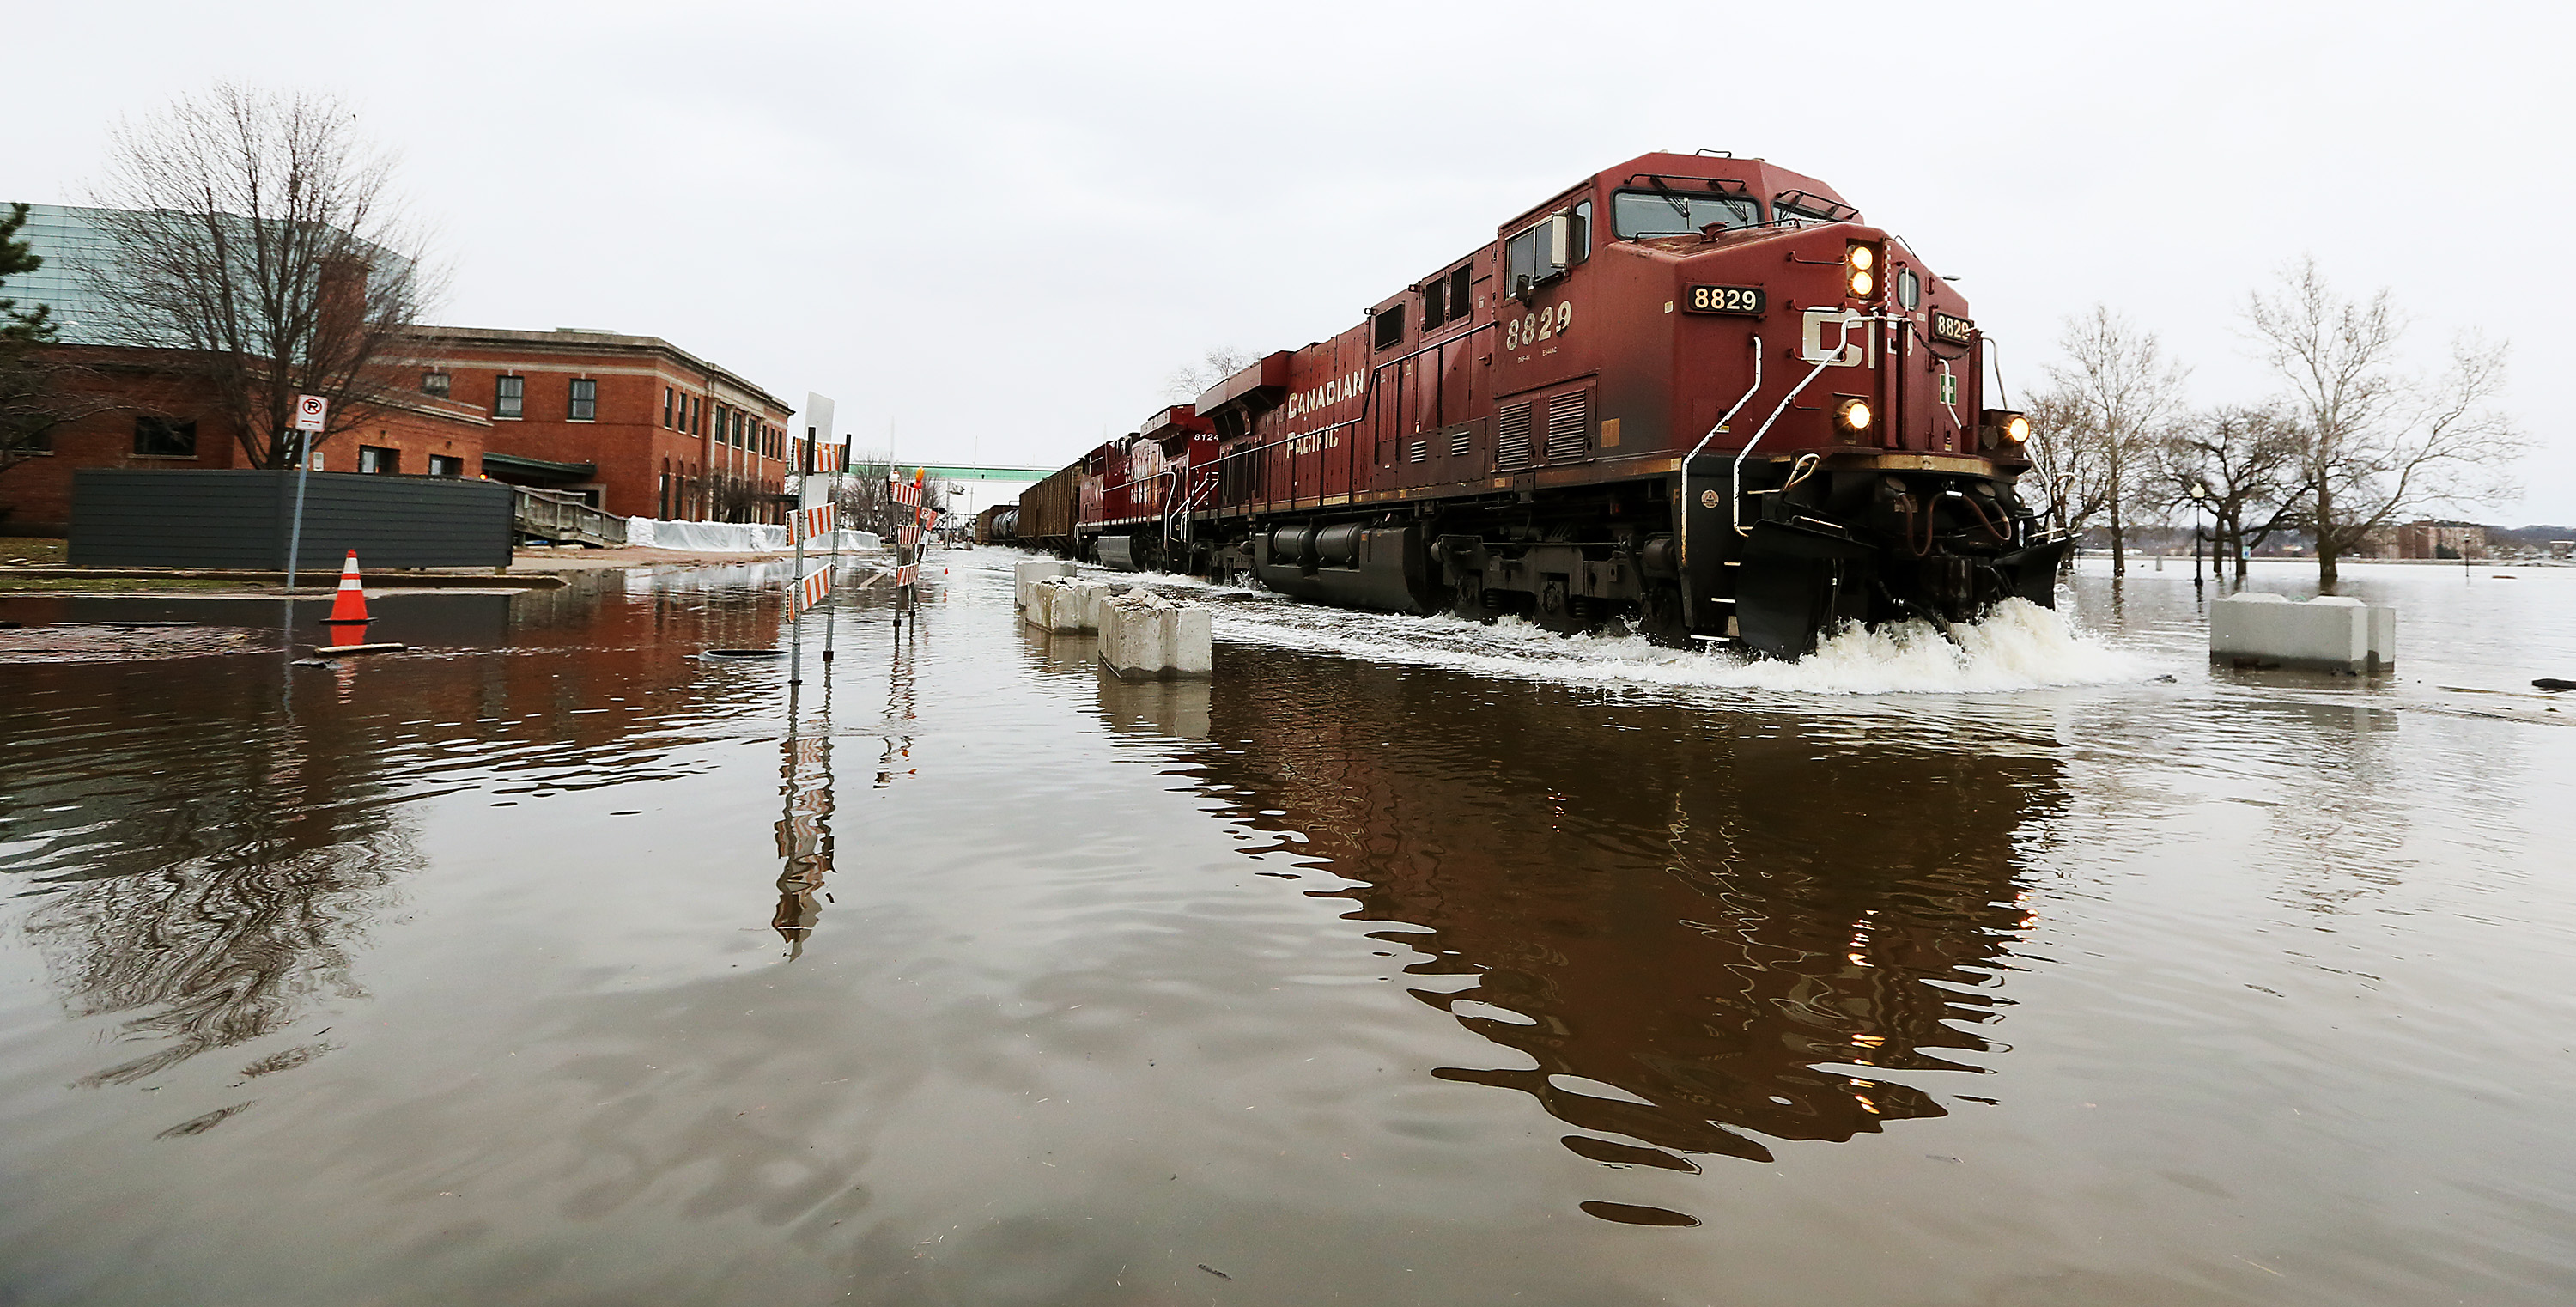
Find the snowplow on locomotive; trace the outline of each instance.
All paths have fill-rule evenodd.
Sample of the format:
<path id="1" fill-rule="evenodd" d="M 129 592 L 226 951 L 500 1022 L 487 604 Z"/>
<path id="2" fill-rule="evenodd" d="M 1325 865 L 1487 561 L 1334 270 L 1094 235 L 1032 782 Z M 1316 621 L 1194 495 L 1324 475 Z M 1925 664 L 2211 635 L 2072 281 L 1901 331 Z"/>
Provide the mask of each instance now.
<path id="1" fill-rule="evenodd" d="M 1255 579 L 1283 594 L 1344 606 L 1485 618 L 1509 611 L 1569 632 L 1621 618 L 1664 643 L 1731 639 L 1771 656 L 1798 657 L 1837 624 L 1922 618 L 1947 629 L 2014 595 L 2048 606 L 2068 541 L 2048 534 L 2013 488 L 2026 469 L 2027 419 L 1988 402 L 1986 342 L 1957 289 L 1821 182 L 1751 158 L 1654 154 L 1586 179 L 1498 227 L 1497 238 L 1370 308 L 1358 326 L 1300 349 L 1270 354 L 1030 489 L 1015 515 L 1018 540 L 1120 567 Z"/>

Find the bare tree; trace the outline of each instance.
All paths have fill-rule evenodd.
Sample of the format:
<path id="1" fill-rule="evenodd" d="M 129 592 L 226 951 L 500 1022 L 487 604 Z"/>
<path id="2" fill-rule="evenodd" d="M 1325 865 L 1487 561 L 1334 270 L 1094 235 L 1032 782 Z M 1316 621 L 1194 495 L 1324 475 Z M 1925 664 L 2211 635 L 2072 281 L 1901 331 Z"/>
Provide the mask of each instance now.
<path id="1" fill-rule="evenodd" d="M 2039 402 L 2051 417 L 2058 442 L 2089 467 L 2088 481 L 2110 528 L 2114 575 L 2125 574 L 2125 530 L 2129 510 L 2138 504 L 2153 451 L 2184 407 L 2187 369 L 2166 359 L 2154 334 L 2137 329 L 2106 306 L 2097 304 L 2088 315 L 2065 322 L 2059 343 L 2065 359 L 2046 368 L 2051 383 Z"/>
<path id="2" fill-rule="evenodd" d="M 767 499 L 767 491 L 757 479 L 729 473 L 717 472 L 710 474 L 709 485 L 711 505 L 710 519 L 723 522 L 752 522 L 757 516 L 757 511 Z"/>
<path id="3" fill-rule="evenodd" d="M 2106 485 L 2098 443 L 2080 420 L 2076 404 L 2050 390 L 2032 396 L 2027 413 L 2033 428 L 2026 449 L 2042 500 L 2037 506 L 2044 521 L 2062 533 L 2082 533 L 2103 510 L 2106 500 Z"/>
<path id="4" fill-rule="evenodd" d="M 328 97 L 220 86 L 114 132 L 106 177 L 92 197 L 102 207 L 113 269 L 103 284 L 115 333 L 130 344 L 182 350 L 255 467 L 281 467 L 292 461 L 289 427 L 296 394 L 318 394 L 330 400 L 329 426 L 316 442 L 366 423 L 406 385 L 385 364 L 400 331 L 416 319 L 436 288 L 418 231 L 402 216 L 391 189 L 391 160 L 358 137 L 352 112 Z"/>
<path id="5" fill-rule="evenodd" d="M 888 461 L 885 453 L 853 453 L 846 476 L 837 481 L 834 491 L 835 512 L 844 526 L 874 532 L 892 542 L 896 528 L 917 523 L 912 507 L 895 502 L 891 489 L 894 479 L 911 480 L 913 474 Z M 932 478 L 924 486 L 924 502 L 935 508 L 944 508 L 946 483 Z"/>
<path id="6" fill-rule="evenodd" d="M 124 407 L 112 395 L 94 369 L 32 351 L 12 358 L 5 344 L 0 344 L 0 475 L 30 459 L 51 451 L 54 432 L 86 417 Z M 0 505 L 0 516 L 6 516 L 7 505 Z"/>
<path id="7" fill-rule="evenodd" d="M 2292 526 L 2305 490 L 2302 434 L 2294 417 L 2278 406 L 2224 406 L 2194 415 L 2172 432 L 2159 448 L 2156 469 L 2164 507 L 2211 514 L 2214 543 L 2224 558 L 2232 558 L 2239 582 L 2246 576 L 2248 551 Z"/>
<path id="8" fill-rule="evenodd" d="M 2315 538 L 2321 586 L 2329 591 L 2339 582 L 2339 558 L 2358 549 L 2368 533 L 2404 515 L 2511 493 L 2510 467 L 2528 447 L 2523 434 L 2493 405 L 2504 384 L 2508 348 L 2466 332 L 2454 339 L 2446 371 L 2430 379 L 2399 371 L 2398 349 L 2406 324 L 2384 288 L 2366 300 L 2346 299 L 2326 284 L 2312 257 L 2283 269 L 2273 292 L 2250 295 L 2246 323 L 2259 355 L 2288 385 L 2287 404 L 2303 429 L 2302 476 L 2306 500 L 2300 522 Z"/>
<path id="9" fill-rule="evenodd" d="M 1165 398 L 1175 404 L 1189 402 L 1255 361 L 1255 357 L 1247 352 L 1231 346 L 1209 348 L 1198 362 L 1181 364 L 1168 375 L 1164 389 Z"/>

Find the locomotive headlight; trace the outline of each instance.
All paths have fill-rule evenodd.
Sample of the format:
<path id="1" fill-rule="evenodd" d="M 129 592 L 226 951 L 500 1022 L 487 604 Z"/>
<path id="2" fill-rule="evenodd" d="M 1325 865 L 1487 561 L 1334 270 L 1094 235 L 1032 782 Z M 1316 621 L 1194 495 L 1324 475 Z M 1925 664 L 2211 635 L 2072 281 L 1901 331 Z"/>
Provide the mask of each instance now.
<path id="1" fill-rule="evenodd" d="M 2002 451 L 2007 457 L 2023 457 L 2018 448 L 2027 445 L 2033 427 L 2028 417 L 2017 411 L 1989 408 L 1980 411 L 1978 423 L 1982 447 L 1990 449 L 2009 443 L 2014 449 Z"/>
<path id="2" fill-rule="evenodd" d="M 1836 409 L 1836 424 L 1844 430 L 1855 433 L 1865 432 L 1870 427 L 1874 414 L 1868 402 L 1860 399 L 1846 399 Z"/>
<path id="3" fill-rule="evenodd" d="M 1851 297 L 1862 299 L 1874 298 L 1879 288 L 1878 270 L 1885 258 L 1878 242 L 1851 241 L 1846 244 L 1845 266 L 1847 291 Z"/>

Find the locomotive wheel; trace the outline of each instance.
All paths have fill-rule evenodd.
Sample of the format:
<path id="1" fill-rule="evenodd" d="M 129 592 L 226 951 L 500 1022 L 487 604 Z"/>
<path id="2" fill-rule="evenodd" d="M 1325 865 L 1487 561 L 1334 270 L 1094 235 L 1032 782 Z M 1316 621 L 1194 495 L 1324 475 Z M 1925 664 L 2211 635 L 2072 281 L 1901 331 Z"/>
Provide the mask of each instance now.
<path id="1" fill-rule="evenodd" d="M 1573 634 L 1585 629 L 1586 623 L 1562 580 L 1551 578 L 1542 583 L 1536 597 L 1534 621 L 1545 629 L 1561 634 Z"/>
<path id="2" fill-rule="evenodd" d="M 1645 590 L 1640 601 L 1639 631 L 1655 646 L 1678 649 L 1691 647 L 1690 632 L 1682 614 L 1681 595 L 1677 585 L 1656 583 Z"/>
<path id="3" fill-rule="evenodd" d="M 1488 608 L 1480 576 L 1470 574 L 1460 579 L 1456 584 L 1452 612 L 1460 618 L 1489 624 L 1494 618 Z"/>

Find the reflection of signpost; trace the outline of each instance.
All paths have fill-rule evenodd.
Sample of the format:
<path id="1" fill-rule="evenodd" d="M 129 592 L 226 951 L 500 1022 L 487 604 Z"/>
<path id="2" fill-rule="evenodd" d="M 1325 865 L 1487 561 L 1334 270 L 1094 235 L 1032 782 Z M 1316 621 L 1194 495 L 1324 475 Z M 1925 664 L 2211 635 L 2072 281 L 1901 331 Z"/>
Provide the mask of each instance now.
<path id="1" fill-rule="evenodd" d="M 301 394 L 297 396 L 291 428 L 296 434 L 298 474 L 286 569 L 287 606 L 291 617 L 292 595 L 295 587 L 307 477 L 310 470 L 313 436 L 325 430 L 328 401 L 325 396 Z"/>

